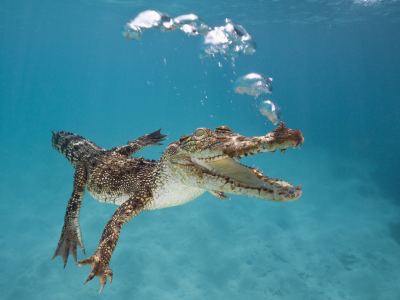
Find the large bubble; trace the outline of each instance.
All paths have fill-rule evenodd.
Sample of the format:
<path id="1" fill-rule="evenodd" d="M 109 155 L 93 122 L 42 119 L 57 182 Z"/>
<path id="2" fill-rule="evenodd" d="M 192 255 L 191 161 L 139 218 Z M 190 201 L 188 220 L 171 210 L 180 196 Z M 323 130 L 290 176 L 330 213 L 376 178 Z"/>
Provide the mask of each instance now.
<path id="1" fill-rule="evenodd" d="M 281 110 L 279 106 L 275 103 L 269 100 L 265 100 L 267 101 L 261 101 L 259 105 L 259 109 L 262 114 L 268 117 L 269 120 L 276 126 L 284 122 L 281 114 Z"/>
<path id="2" fill-rule="evenodd" d="M 190 35 L 196 35 L 200 34 L 204 35 L 213 29 L 206 22 L 197 16 L 193 14 L 188 14 L 190 15 L 185 15 L 179 16 L 174 19 L 175 24 L 184 32 Z"/>
<path id="3" fill-rule="evenodd" d="M 234 93 L 244 94 L 245 93 L 249 95 L 255 96 L 256 99 L 260 94 L 267 93 L 272 93 L 272 78 L 266 77 L 256 73 L 251 73 L 237 79 L 234 85 Z"/>
<path id="4" fill-rule="evenodd" d="M 171 31 L 176 29 L 177 27 L 173 20 L 167 15 L 156 11 L 148 10 L 142 12 L 133 20 L 129 23 L 124 26 L 122 32 L 123 36 L 129 39 L 141 39 L 142 33 L 145 29 L 157 29 L 161 31 Z"/>
<path id="5" fill-rule="evenodd" d="M 200 57 L 203 58 L 210 56 L 214 56 L 215 54 L 219 53 L 225 56 L 231 56 L 236 57 L 241 53 L 249 55 L 253 54 L 256 50 L 256 43 L 254 39 L 248 34 L 244 27 L 226 18 L 226 25 L 224 26 L 216 27 L 212 30 L 207 33 L 204 38 L 204 42 L 200 50 Z"/>

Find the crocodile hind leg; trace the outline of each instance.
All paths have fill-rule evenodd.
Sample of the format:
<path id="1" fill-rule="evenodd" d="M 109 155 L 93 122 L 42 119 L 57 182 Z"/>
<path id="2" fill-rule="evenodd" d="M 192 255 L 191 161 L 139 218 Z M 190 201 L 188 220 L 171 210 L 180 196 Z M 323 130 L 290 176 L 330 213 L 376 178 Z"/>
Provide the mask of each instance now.
<path id="1" fill-rule="evenodd" d="M 78 266 L 90 265 L 92 270 L 85 283 L 91 280 L 96 276 L 100 278 L 101 287 L 99 293 L 101 292 L 107 280 L 108 276 L 110 284 L 112 281 L 113 272 L 109 267 L 110 260 L 119 238 L 121 227 L 144 210 L 145 205 L 152 199 L 150 193 L 141 191 L 141 192 L 125 201 L 116 211 L 112 217 L 108 222 L 103 232 L 96 252 L 90 257 L 84 260 L 77 262 Z"/>
<path id="2" fill-rule="evenodd" d="M 77 260 L 77 247 L 79 247 L 85 256 L 85 251 L 82 240 L 79 219 L 81 205 L 85 192 L 85 186 L 87 179 L 87 170 L 84 162 L 77 167 L 74 177 L 74 186 L 71 198 L 68 203 L 65 215 L 63 227 L 57 248 L 52 259 L 59 255 L 63 258 L 64 268 L 67 262 L 69 254 L 72 254 L 76 263 Z"/>

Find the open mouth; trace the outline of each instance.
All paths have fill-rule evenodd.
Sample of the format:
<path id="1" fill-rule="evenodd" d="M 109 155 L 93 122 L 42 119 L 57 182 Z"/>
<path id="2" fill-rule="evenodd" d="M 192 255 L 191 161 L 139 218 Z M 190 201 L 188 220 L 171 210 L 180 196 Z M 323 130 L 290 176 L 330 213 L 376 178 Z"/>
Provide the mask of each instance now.
<path id="1" fill-rule="evenodd" d="M 237 158 L 226 155 L 219 155 L 215 157 L 204 159 L 200 159 L 192 158 L 192 162 L 203 171 L 203 176 L 212 177 L 212 181 L 215 182 L 215 189 L 223 192 L 265 199 L 282 202 L 288 202 L 296 200 L 302 196 L 302 185 L 294 186 L 290 183 L 281 179 L 266 176 L 257 168 L 243 165 L 238 160 L 242 157 L 255 155 L 254 152 L 240 152 L 237 156 Z M 263 149 L 255 152 L 258 153 L 266 152 L 269 150 Z"/>
<path id="2" fill-rule="evenodd" d="M 198 151 L 193 151 L 189 154 L 182 154 L 178 155 L 172 160 L 182 167 L 177 169 L 181 179 L 186 185 L 205 189 L 212 192 L 227 193 L 282 202 L 288 202 L 296 200 L 302 196 L 302 185 L 294 186 L 290 183 L 281 179 L 265 176 L 258 168 L 245 166 L 239 162 L 240 158 L 268 152 L 274 153 L 278 148 L 283 153 L 289 148 L 301 147 L 304 141 L 304 137 L 299 130 L 292 130 L 282 124 L 272 132 L 265 136 L 253 137 L 248 137 L 237 135 L 225 135 L 213 137 L 208 140 L 203 148 Z M 225 128 L 216 128 L 220 130 Z"/>

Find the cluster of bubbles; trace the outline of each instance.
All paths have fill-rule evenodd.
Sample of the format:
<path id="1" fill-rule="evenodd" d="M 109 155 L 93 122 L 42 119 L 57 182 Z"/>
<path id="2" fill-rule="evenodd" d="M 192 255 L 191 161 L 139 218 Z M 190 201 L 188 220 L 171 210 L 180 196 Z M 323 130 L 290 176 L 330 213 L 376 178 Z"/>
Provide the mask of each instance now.
<path id="1" fill-rule="evenodd" d="M 225 20 L 227 25 L 214 28 L 208 25 L 204 20 L 193 14 L 179 16 L 173 19 L 167 15 L 156 11 L 149 10 L 141 12 L 135 19 L 123 26 L 122 33 L 125 38 L 134 40 L 141 38 L 143 32 L 147 29 L 155 29 L 164 32 L 171 31 L 179 29 L 189 35 L 201 35 L 204 39 L 200 51 L 200 58 L 204 58 L 209 56 L 213 56 L 218 53 L 227 56 L 237 57 L 241 53 L 248 55 L 253 54 L 256 50 L 256 42 L 246 30 L 244 27 L 228 19 Z"/>
<path id="2" fill-rule="evenodd" d="M 241 94 L 246 94 L 254 96 L 256 100 L 258 96 L 262 94 L 268 94 L 272 93 L 272 80 L 274 79 L 255 73 L 251 73 L 237 79 L 234 84 L 234 92 Z M 270 121 L 276 126 L 284 122 L 283 120 L 280 107 L 275 103 L 269 100 L 262 100 L 258 105 L 260 111 L 263 115 L 267 116 Z"/>
<path id="3" fill-rule="evenodd" d="M 212 27 L 203 20 L 194 14 L 182 15 L 173 19 L 167 15 L 157 11 L 147 10 L 140 13 L 130 22 L 123 27 L 122 33 L 125 38 L 133 40 L 140 39 L 145 30 L 158 30 L 164 32 L 173 31 L 178 29 L 189 35 L 195 36 L 199 35 L 203 37 L 202 44 L 200 48 L 200 58 L 203 58 L 220 54 L 226 57 L 230 56 L 234 58 L 241 54 L 252 55 L 256 50 L 256 42 L 242 25 L 236 23 L 229 19 L 225 19 L 226 26 Z M 253 96 L 257 99 L 261 94 L 268 94 L 272 93 L 272 78 L 267 77 L 256 73 L 251 73 L 237 79 L 234 85 L 234 92 L 241 94 L 247 94 Z M 269 100 L 261 100 L 258 104 L 260 112 L 264 115 L 276 126 L 283 123 L 280 107 L 275 103 Z"/>

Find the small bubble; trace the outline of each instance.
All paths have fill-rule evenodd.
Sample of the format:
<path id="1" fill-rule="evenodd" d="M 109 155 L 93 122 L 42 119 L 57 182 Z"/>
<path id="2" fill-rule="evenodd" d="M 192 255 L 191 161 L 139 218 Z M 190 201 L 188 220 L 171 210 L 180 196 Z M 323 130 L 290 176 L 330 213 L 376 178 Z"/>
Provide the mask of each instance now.
<path id="1" fill-rule="evenodd" d="M 269 100 L 265 100 L 267 101 L 261 101 L 259 105 L 259 109 L 261 113 L 262 114 L 268 117 L 269 120 L 276 126 L 283 122 L 283 119 L 281 115 L 281 110 L 279 106 L 275 103 Z"/>
<path id="2" fill-rule="evenodd" d="M 131 26 L 128 24 L 124 26 L 122 30 L 122 34 L 125 38 L 133 40 L 136 39 L 140 39 L 142 34 L 140 27 L 133 25 Z"/>

